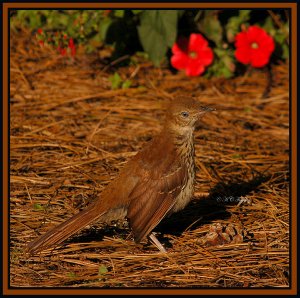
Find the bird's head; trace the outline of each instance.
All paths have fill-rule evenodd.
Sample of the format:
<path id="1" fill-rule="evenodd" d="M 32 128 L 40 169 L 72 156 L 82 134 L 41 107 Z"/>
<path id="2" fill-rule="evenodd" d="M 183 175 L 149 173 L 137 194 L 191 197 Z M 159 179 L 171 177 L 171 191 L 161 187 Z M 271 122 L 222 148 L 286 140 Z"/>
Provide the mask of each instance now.
<path id="1" fill-rule="evenodd" d="M 199 120 L 208 112 L 214 111 L 216 109 L 205 106 L 195 99 L 191 97 L 178 97 L 173 100 L 169 105 L 167 110 L 166 125 L 170 128 L 178 133 L 178 134 L 185 135 L 193 132 L 197 121 Z"/>

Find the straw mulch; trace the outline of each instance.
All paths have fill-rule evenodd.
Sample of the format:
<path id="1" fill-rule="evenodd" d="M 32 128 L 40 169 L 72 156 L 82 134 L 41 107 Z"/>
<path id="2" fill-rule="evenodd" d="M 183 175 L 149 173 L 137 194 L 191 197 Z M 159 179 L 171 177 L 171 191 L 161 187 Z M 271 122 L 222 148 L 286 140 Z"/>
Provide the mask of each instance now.
<path id="1" fill-rule="evenodd" d="M 117 69 L 123 78 L 129 78 L 134 84 L 128 89 L 111 90 L 108 78 L 116 69 L 114 65 L 106 66 L 100 56 L 78 55 L 74 61 L 57 55 L 52 49 L 40 48 L 31 35 L 25 31 L 18 34 L 12 32 L 11 40 L 10 131 L 10 248 L 10 285 L 14 287 L 103 287 L 107 288 L 134 287 L 212 287 L 289 287 L 289 81 L 287 64 L 272 67 L 273 85 L 267 98 L 261 98 L 266 88 L 267 77 L 265 71 L 255 70 L 230 80 L 195 78 L 188 78 L 183 73 L 173 74 L 167 69 L 156 69 L 146 62 Z M 126 221 L 105 225 L 98 223 L 86 228 L 57 248 L 31 257 L 24 254 L 26 244 L 59 223 L 69 218 L 93 200 L 101 197 L 101 192 L 130 158 L 161 128 L 164 102 L 177 95 L 197 96 L 204 104 L 217 107 L 217 111 L 206 116 L 195 132 L 195 142 L 197 171 L 194 200 L 182 211 L 165 220 L 155 229 L 158 238 L 168 249 L 167 255 L 161 253 L 150 243 L 135 244 Z"/>

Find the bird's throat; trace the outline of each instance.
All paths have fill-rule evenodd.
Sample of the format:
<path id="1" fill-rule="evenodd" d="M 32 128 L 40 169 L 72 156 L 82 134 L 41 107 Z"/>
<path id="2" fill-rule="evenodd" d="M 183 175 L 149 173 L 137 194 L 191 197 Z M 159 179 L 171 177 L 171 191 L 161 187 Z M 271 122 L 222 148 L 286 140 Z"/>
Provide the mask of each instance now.
<path id="1" fill-rule="evenodd" d="M 193 161 L 194 157 L 194 142 L 193 131 L 194 130 L 190 129 L 185 131 L 180 131 L 180 133 L 178 133 L 178 131 L 172 135 L 174 144 L 179 157 L 180 156 L 183 159 L 188 160 L 188 162 L 189 162 Z"/>

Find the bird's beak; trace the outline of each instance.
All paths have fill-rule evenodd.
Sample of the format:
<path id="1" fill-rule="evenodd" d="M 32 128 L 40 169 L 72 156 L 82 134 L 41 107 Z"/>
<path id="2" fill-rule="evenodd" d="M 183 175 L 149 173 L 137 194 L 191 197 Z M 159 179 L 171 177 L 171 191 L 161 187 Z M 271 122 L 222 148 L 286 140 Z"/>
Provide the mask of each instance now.
<path id="1" fill-rule="evenodd" d="M 198 114 L 198 118 L 199 117 L 205 116 L 203 115 L 207 113 L 207 112 L 211 112 L 217 110 L 214 108 L 205 106 L 201 106 L 200 109 L 200 111 L 196 114 Z"/>
<path id="2" fill-rule="evenodd" d="M 209 112 L 217 110 L 214 108 L 204 106 L 202 107 L 201 108 L 201 112 Z"/>

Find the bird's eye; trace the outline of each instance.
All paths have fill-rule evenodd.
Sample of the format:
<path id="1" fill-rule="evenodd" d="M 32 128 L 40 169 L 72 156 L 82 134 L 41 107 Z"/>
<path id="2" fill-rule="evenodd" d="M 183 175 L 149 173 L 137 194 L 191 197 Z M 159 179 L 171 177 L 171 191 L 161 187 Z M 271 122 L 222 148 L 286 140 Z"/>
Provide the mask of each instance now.
<path id="1" fill-rule="evenodd" d="M 187 111 L 183 111 L 182 113 L 181 111 L 181 115 L 184 119 L 185 118 L 189 117 L 189 113 Z"/>

